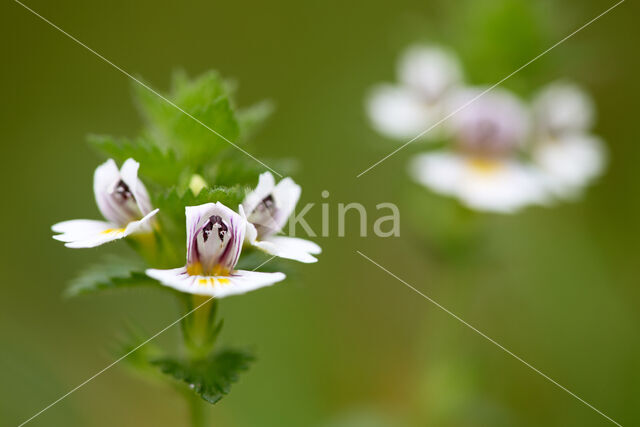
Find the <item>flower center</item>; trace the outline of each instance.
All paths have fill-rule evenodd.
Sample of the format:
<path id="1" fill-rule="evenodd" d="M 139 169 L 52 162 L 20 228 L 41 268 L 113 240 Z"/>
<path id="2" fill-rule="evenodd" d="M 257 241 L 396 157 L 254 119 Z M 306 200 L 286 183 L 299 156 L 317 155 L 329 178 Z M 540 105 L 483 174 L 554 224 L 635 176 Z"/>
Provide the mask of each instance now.
<path id="1" fill-rule="evenodd" d="M 486 175 L 492 174 L 498 170 L 501 166 L 501 162 L 495 159 L 483 157 L 474 157 L 468 160 L 469 166 L 476 172 Z"/>
<path id="2" fill-rule="evenodd" d="M 214 229 L 214 227 L 217 231 L 218 236 L 221 242 L 224 242 L 224 238 L 228 231 L 228 227 L 224 222 L 221 217 L 217 215 L 212 215 L 209 219 L 208 223 L 203 227 L 203 241 L 207 243 L 209 236 Z"/>
<path id="3" fill-rule="evenodd" d="M 254 224 L 258 233 L 258 237 L 262 238 L 275 233 L 279 231 L 278 224 L 276 217 L 278 210 L 275 200 L 271 193 L 260 202 L 249 216 L 249 221 Z"/>
<path id="4" fill-rule="evenodd" d="M 116 185 L 114 189 L 114 196 L 122 203 L 123 203 L 130 199 L 135 201 L 135 198 L 132 193 L 129 187 L 123 180 L 119 180 Z"/>

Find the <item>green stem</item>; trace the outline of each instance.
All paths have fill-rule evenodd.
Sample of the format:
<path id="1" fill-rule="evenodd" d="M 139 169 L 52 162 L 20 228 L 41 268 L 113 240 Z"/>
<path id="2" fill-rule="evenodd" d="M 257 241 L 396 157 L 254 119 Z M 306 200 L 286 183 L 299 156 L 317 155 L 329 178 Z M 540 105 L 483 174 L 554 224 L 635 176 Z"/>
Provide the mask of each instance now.
<path id="1" fill-rule="evenodd" d="M 192 427 L 204 427 L 207 425 L 206 416 L 206 404 L 196 393 L 190 392 L 187 397 L 189 408 L 191 424 Z"/>
<path id="2" fill-rule="evenodd" d="M 196 310 L 182 320 L 183 340 L 188 357 L 192 362 L 207 358 L 212 353 L 216 338 L 221 326 L 221 321 L 216 325 L 217 303 L 217 299 L 204 303 L 211 298 L 194 295 L 184 295 L 185 307 L 187 311 Z M 192 427 L 203 427 L 207 425 L 207 412 L 208 404 L 198 395 L 191 390 L 187 390 L 185 395 L 189 408 Z"/>

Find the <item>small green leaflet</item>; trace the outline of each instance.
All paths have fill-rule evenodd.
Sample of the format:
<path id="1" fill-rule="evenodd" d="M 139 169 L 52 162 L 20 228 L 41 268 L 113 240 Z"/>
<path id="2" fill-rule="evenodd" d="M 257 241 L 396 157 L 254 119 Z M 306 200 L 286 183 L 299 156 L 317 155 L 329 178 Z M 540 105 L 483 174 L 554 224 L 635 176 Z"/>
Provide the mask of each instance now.
<path id="1" fill-rule="evenodd" d="M 123 257 L 111 255 L 105 258 L 101 263 L 93 265 L 82 271 L 77 278 L 73 279 L 65 292 L 65 296 L 72 297 L 98 291 L 139 286 L 159 286 L 157 282 L 144 274 L 145 265 L 138 261 Z"/>
<path id="2" fill-rule="evenodd" d="M 171 376 L 177 380 L 185 383 L 206 401 L 213 404 L 229 393 L 232 383 L 237 382 L 240 373 L 248 370 L 250 363 L 255 360 L 254 356 L 248 352 L 234 349 L 224 349 L 205 359 L 194 361 L 186 361 L 169 358 L 161 359 L 151 362 L 164 373 Z"/>
<path id="3" fill-rule="evenodd" d="M 170 149 L 162 150 L 146 139 L 140 138 L 133 140 L 122 138 L 117 139 L 109 136 L 97 135 L 89 135 L 87 139 L 90 145 L 91 145 L 109 157 L 114 158 L 118 163 L 122 163 L 129 158 L 133 158 L 141 164 L 139 175 L 163 186 L 170 186 L 175 184 L 179 179 L 185 168 L 185 166 L 178 162 L 174 153 Z"/>
<path id="4" fill-rule="evenodd" d="M 182 73 L 174 76 L 173 89 L 166 97 L 179 107 L 179 109 L 147 90 L 138 86 L 134 87 L 138 104 L 151 129 L 149 133 L 160 146 L 173 149 L 180 159 L 184 160 L 197 169 L 208 163 L 224 150 L 231 148 L 229 141 L 236 143 L 240 130 L 228 96 L 228 89 L 225 81 L 215 72 L 209 72 L 191 81 Z"/>

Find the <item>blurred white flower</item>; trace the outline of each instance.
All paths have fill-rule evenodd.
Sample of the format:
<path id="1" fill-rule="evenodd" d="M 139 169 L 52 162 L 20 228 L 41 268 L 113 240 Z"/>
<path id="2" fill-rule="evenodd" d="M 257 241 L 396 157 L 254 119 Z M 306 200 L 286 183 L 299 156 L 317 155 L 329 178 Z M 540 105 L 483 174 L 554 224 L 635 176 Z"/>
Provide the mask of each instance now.
<path id="1" fill-rule="evenodd" d="M 593 103 L 589 96 L 577 86 L 567 83 L 553 83 L 542 89 L 533 101 L 533 108 L 535 123 L 532 158 L 544 173 L 550 190 L 557 196 L 569 198 L 578 196 L 584 187 L 603 172 L 606 158 L 604 146 L 600 139 L 588 133 L 593 123 L 594 117 Z"/>
<path id="2" fill-rule="evenodd" d="M 126 237 L 134 233 L 147 233 L 152 231 L 151 219 L 159 210 L 152 210 L 147 191 L 144 185 L 137 177 L 139 163 L 130 158 L 125 161 L 120 170 L 112 159 L 99 166 L 94 173 L 94 193 L 97 204 L 106 221 L 80 219 L 61 222 L 52 226 L 53 231 L 60 234 L 52 236 L 54 239 L 65 242 L 65 246 L 72 248 L 89 248 Z"/>
<path id="3" fill-rule="evenodd" d="M 431 127 L 445 116 L 447 99 L 453 90 L 459 86 L 462 80 L 462 74 L 460 64 L 454 54 L 440 47 L 420 46 L 413 46 L 406 51 L 400 60 L 397 71 L 399 84 L 382 84 L 373 89 L 367 101 L 367 111 L 374 128 L 379 132 L 392 138 L 405 139 L 412 138 Z M 432 139 L 442 135 L 442 130 L 440 126 L 427 133 L 423 137 Z"/>
<path id="4" fill-rule="evenodd" d="M 318 254 L 322 251 L 318 245 L 310 241 L 293 237 L 275 235 L 280 232 L 293 212 L 301 194 L 301 188 L 290 178 L 284 178 L 276 185 L 273 175 L 268 171 L 260 175 L 257 187 L 247 195 L 241 207 L 247 214 L 248 224 L 246 239 L 249 243 L 272 255 L 307 263 L 318 261 L 312 254 Z"/>
<path id="5" fill-rule="evenodd" d="M 279 272 L 273 273 L 239 270 L 234 270 L 241 253 L 247 227 L 246 218 L 218 202 L 186 207 L 187 247 L 187 259 L 186 266 L 169 270 L 149 269 L 145 273 L 165 285 L 186 293 L 213 296 L 217 298 L 244 293 L 284 280 L 285 275 Z"/>
<path id="6" fill-rule="evenodd" d="M 546 201 L 544 182 L 537 170 L 518 159 L 518 150 L 522 148 L 527 139 L 529 128 L 529 119 L 526 108 L 516 97 L 506 90 L 496 89 L 478 98 L 451 117 L 447 123 L 456 146 L 443 151 L 422 154 L 415 157 L 410 167 L 410 173 L 420 183 L 439 193 L 456 197 L 465 205 L 476 210 L 511 213 L 531 204 L 540 204 Z M 451 100 L 448 108 L 452 111 L 478 96 L 482 89 L 470 89 L 458 90 Z"/>

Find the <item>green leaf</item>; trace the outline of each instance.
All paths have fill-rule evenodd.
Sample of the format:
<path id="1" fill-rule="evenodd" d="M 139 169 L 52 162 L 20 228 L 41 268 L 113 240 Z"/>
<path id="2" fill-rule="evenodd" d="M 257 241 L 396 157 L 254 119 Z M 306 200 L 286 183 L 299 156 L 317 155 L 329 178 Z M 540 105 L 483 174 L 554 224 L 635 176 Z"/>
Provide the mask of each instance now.
<path id="1" fill-rule="evenodd" d="M 151 334 L 144 331 L 138 327 L 129 323 L 121 333 L 116 342 L 111 345 L 114 357 L 119 358 L 124 357 L 123 361 L 126 366 L 146 378 L 152 380 L 166 379 L 151 362 L 152 361 L 164 356 L 164 354 L 160 347 L 154 343 L 148 341 Z"/>
<path id="2" fill-rule="evenodd" d="M 250 363 L 255 360 L 253 355 L 245 351 L 230 349 L 224 349 L 205 359 L 190 361 L 168 358 L 160 359 L 153 362 L 162 372 L 186 384 L 205 400 L 213 405 L 230 392 L 231 385 L 238 380 L 240 373 L 248 370 Z"/>
<path id="3" fill-rule="evenodd" d="M 93 292 L 105 290 L 143 286 L 158 286 L 158 283 L 145 275 L 144 271 L 145 267 L 142 263 L 129 257 L 111 256 L 105 257 L 104 262 L 93 265 L 82 271 L 78 277 L 72 281 L 65 292 L 65 296 L 72 297 Z"/>
<path id="4" fill-rule="evenodd" d="M 140 138 L 135 140 L 121 139 L 116 139 L 110 136 L 94 135 L 90 135 L 88 138 L 89 143 L 101 152 L 121 163 L 128 158 L 133 158 L 141 164 L 139 175 L 164 186 L 170 186 L 175 184 L 184 170 L 185 166 L 177 162 L 176 156 L 173 151 L 169 149 L 163 150 L 146 139 Z"/>
<path id="5" fill-rule="evenodd" d="M 197 169 L 208 162 L 222 151 L 233 146 L 227 141 L 235 143 L 239 135 L 239 126 L 229 100 L 227 84 L 216 72 L 209 72 L 191 81 L 181 72 L 174 77 L 172 93 L 166 96 L 175 106 L 143 87 L 135 86 L 137 101 L 151 129 L 149 133 L 160 146 L 173 148 L 179 157 L 183 158 Z"/>
<path id="6" fill-rule="evenodd" d="M 249 107 L 237 110 L 236 115 L 239 123 L 241 138 L 246 139 L 254 135 L 264 123 L 271 115 L 275 109 L 274 105 L 270 100 L 265 100 Z"/>

